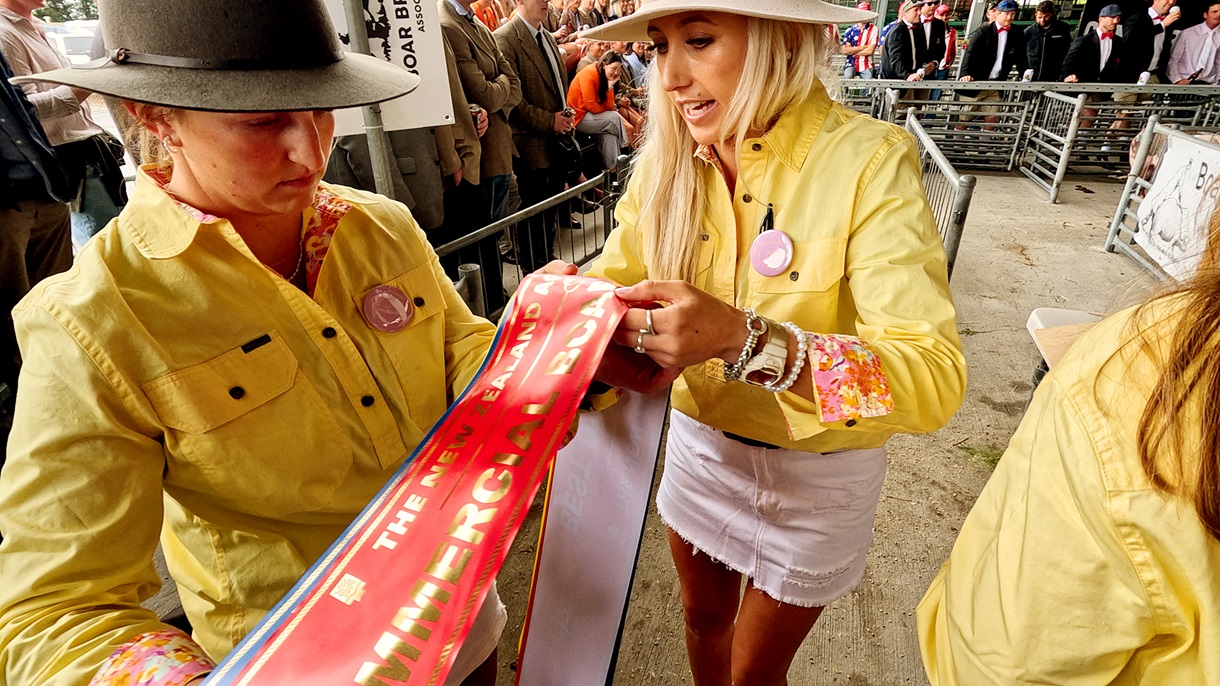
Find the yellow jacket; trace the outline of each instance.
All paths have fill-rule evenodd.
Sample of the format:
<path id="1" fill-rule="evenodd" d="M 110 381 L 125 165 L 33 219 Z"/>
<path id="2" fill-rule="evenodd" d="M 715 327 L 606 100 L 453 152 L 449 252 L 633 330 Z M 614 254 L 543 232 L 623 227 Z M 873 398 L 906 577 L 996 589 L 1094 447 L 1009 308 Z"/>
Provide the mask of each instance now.
<path id="1" fill-rule="evenodd" d="M 1220 685 L 1220 544 L 1208 535 L 1191 504 L 1154 491 L 1139 462 L 1135 435 L 1160 366 L 1137 346 L 1119 347 L 1131 337 L 1131 310 L 1105 320 L 1081 338 L 1042 383 L 997 468 L 962 527 L 953 551 L 917 608 L 918 635 L 925 668 L 933 685 L 1019 684 L 1094 685 L 1111 684 Z M 1170 338 L 1175 325 L 1171 301 L 1155 304 L 1159 338 Z"/>
<path id="2" fill-rule="evenodd" d="M 14 311 L 24 359 L 16 416 L 0 486 L 0 684 L 86 684 L 107 656 L 134 636 L 166 628 L 140 605 L 160 584 L 151 561 L 159 535 L 198 642 L 213 659 L 224 657 L 365 506 L 474 375 L 495 333 L 492 325 L 468 312 L 406 208 L 368 193 L 323 185 L 352 207 L 338 224 L 312 299 L 260 264 L 226 220 L 197 221 L 142 172 L 134 196 L 119 218 L 84 247 L 70 271 L 40 283 Z M 404 331 L 387 334 L 368 326 L 360 310 L 364 293 L 381 284 L 394 285 L 414 300 L 415 317 Z"/>
<path id="3" fill-rule="evenodd" d="M 740 382 L 724 383 L 721 359 L 687 370 L 674 386 L 673 406 L 685 414 L 723 430 L 786 447 L 818 452 L 879 447 L 895 432 L 927 433 L 943 426 L 961 403 L 967 378 L 947 278 L 945 257 L 922 186 L 915 142 L 902 129 L 856 114 L 834 102 L 819 85 L 805 102 L 788 109 L 768 133 L 739 145 L 739 177 L 734 198 L 714 165 L 699 160 L 711 191 L 694 285 L 726 302 L 780 322 L 790 320 L 808 332 L 859 336 L 879 356 L 894 399 L 894 411 L 884 416 L 823 423 L 819 406 L 791 393 L 776 394 Z M 662 182 L 663 170 L 636 169 L 615 214 L 620 226 L 609 236 L 604 252 L 589 272 L 628 286 L 649 278 L 643 258 L 643 238 L 636 227 L 640 187 Z M 776 277 L 763 277 L 751 268 L 748 252 L 771 203 L 774 208 L 775 228 L 787 232 L 796 245 L 790 270 Z"/>

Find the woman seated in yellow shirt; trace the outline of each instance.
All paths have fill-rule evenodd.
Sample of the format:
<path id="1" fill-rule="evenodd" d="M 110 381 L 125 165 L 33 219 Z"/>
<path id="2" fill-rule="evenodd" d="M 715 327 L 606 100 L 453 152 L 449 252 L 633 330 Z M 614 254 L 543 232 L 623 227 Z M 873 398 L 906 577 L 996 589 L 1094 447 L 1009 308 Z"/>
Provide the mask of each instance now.
<path id="1" fill-rule="evenodd" d="M 1019 428 L 962 527 L 949 558 L 926 593 L 917 610 L 919 641 L 926 672 L 933 685 L 1018 684 L 1096 685 L 1105 684 L 1220 684 L 1220 393 L 1220 211 L 1212 215 L 1209 247 L 1193 280 L 1101 322 L 1081 337 L 1039 386 Z"/>
<path id="2" fill-rule="evenodd" d="M 616 340 L 665 366 L 686 369 L 675 386 L 666 464 L 656 504 L 668 527 L 685 610 L 686 642 L 696 685 L 782 684 L 794 654 L 826 604 L 850 592 L 863 576 L 885 465 L 884 443 L 895 432 L 932 432 L 944 424 L 961 403 L 966 375 L 947 280 L 945 255 L 922 189 L 915 142 L 899 128 L 854 113 L 831 101 L 820 79 L 831 70 L 825 25 L 872 19 L 872 14 L 812 0 L 778 0 L 756 4 L 725 0 L 670 0 L 643 4 L 637 13 L 587 32 L 591 39 L 655 42 L 657 55 L 643 146 L 616 215 L 620 223 L 590 273 L 626 285 L 619 295 L 642 306 L 629 312 Z"/>
<path id="3" fill-rule="evenodd" d="M 494 328 L 464 305 L 407 208 L 383 197 L 321 182 L 335 123 L 331 110 L 395 98 L 415 88 L 419 78 L 384 61 L 342 53 L 322 0 L 109 0 L 100 6 L 109 46 L 123 46 L 105 66 L 47 72 L 33 77 L 121 97 L 166 161 L 140 170 L 131 202 L 120 216 L 83 248 L 70 272 L 38 284 L 13 314 L 25 362 L 7 461 L 0 483 L 0 684 L 182 684 L 206 672 L 255 626 L 386 483 L 476 373 L 494 337 Z M 459 653 L 448 683 L 493 684 L 504 608 L 492 589 Z M 140 606 L 159 585 L 152 558 L 160 535 L 166 561 L 195 634 L 192 639 Z"/>

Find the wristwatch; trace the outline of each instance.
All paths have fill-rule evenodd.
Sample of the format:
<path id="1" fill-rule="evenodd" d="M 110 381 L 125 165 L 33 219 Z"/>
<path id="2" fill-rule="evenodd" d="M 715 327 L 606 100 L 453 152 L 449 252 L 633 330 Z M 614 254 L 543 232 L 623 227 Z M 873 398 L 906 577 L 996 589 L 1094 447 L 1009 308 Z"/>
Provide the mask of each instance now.
<path id="1" fill-rule="evenodd" d="M 759 318 L 764 325 L 763 333 L 770 332 L 768 339 L 762 350 L 750 358 L 745 364 L 742 371 L 741 380 L 749 385 L 760 386 L 776 383 L 783 377 L 788 355 L 789 336 L 785 328 L 765 319 Z"/>

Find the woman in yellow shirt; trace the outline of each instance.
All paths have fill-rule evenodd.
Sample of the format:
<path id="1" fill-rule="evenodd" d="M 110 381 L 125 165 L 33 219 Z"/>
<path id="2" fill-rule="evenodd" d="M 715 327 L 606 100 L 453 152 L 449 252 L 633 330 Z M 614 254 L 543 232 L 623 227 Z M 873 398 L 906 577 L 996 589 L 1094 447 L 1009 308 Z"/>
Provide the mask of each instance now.
<path id="1" fill-rule="evenodd" d="M 874 14 L 811 0 L 776 0 L 758 4 L 724 0 L 658 0 L 641 5 L 639 12 L 588 32 L 590 39 L 654 42 L 657 54 L 643 148 L 616 214 L 619 224 L 590 273 L 626 285 L 619 295 L 642 306 L 629 312 L 616 339 L 665 366 L 686 369 L 675 385 L 665 471 L 657 497 L 682 587 L 688 651 L 696 684 L 783 684 L 793 656 L 826 604 L 848 593 L 862 578 L 885 467 L 884 442 L 895 432 L 932 432 L 944 424 L 961 403 L 966 373 L 948 288 L 944 253 L 922 189 L 915 142 L 899 128 L 851 112 L 830 100 L 820 80 L 830 69 L 825 25 L 871 19 Z"/>
<path id="2" fill-rule="evenodd" d="M 1196 278 L 1140 306 L 1109 317 L 1082 336 L 1042 382 L 1006 452 L 965 521 L 949 557 L 917 609 L 919 643 L 927 675 L 933 685 L 1016 684 L 1099 685 L 1106 684 L 1219 684 L 1220 672 L 1220 413 L 1220 212 L 1212 216 L 1209 248 Z"/>
<path id="3" fill-rule="evenodd" d="M 494 327 L 467 309 L 406 207 L 380 196 L 322 183 L 335 127 L 332 110 L 401 97 L 420 81 L 406 70 L 370 57 L 342 53 L 322 0 L 109 0 L 101 5 L 108 46 L 121 46 L 105 64 L 32 76 L 122 98 L 167 162 L 141 168 L 132 200 L 121 215 L 83 248 L 70 272 L 39 284 L 13 313 L 25 363 L 8 453 L 0 484 L 0 684 L 182 684 L 201 677 L 254 627 L 375 496 L 475 375 L 494 337 Z M 493 587 L 459 653 L 447 684 L 493 684 L 495 650 L 506 616 Z M 158 535 L 194 636 L 168 626 L 141 605 L 160 585 L 153 561 Z"/>

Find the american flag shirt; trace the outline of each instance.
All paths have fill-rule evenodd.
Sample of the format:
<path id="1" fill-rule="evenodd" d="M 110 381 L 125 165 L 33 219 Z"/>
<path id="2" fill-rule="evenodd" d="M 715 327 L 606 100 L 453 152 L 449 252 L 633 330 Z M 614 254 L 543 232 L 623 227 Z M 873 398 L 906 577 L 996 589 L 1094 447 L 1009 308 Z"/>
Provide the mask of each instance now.
<path id="1" fill-rule="evenodd" d="M 878 43 L 878 31 L 876 25 L 869 22 L 862 30 L 860 24 L 853 24 L 844 32 L 841 44 L 856 47 L 863 45 L 874 44 Z M 874 55 L 854 55 L 849 58 L 853 63 L 854 69 L 857 73 L 874 68 Z"/>

